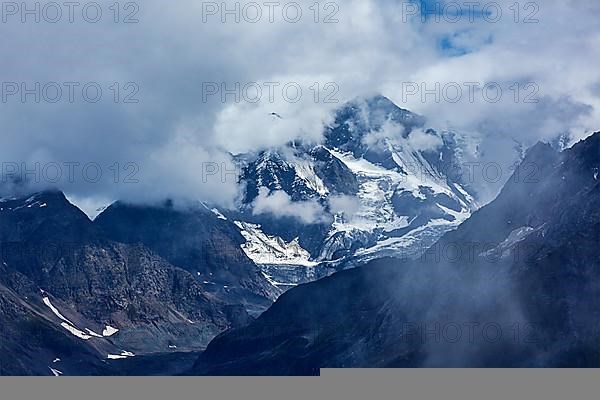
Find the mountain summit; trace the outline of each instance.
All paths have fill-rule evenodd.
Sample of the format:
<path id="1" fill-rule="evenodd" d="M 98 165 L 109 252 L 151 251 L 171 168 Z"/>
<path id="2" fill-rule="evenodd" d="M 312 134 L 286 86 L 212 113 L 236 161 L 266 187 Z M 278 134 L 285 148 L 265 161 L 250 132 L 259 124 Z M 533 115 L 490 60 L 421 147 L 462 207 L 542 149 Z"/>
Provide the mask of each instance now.
<path id="1" fill-rule="evenodd" d="M 243 203 L 238 211 L 227 215 L 241 226 L 253 225 L 252 229 L 241 229 L 248 243 L 244 247 L 249 257 L 263 267 L 264 272 L 285 286 L 301 283 L 378 257 L 401 254 L 408 257 L 416 257 L 444 234 L 466 220 L 478 206 L 475 195 L 465 175 L 459 173 L 466 152 L 465 137 L 456 132 L 425 129 L 425 118 L 398 107 L 383 95 L 367 99 L 357 99 L 342 106 L 336 111 L 334 121 L 325 131 L 323 143 L 316 145 L 295 142 L 281 148 L 237 156 L 242 169 L 241 182 L 244 189 Z M 297 251 L 290 249 L 295 255 L 287 258 L 276 255 L 268 245 L 262 246 L 266 238 L 284 243 L 277 252 L 286 252 L 287 244 L 294 242 L 301 247 L 306 259 L 298 260 Z"/>

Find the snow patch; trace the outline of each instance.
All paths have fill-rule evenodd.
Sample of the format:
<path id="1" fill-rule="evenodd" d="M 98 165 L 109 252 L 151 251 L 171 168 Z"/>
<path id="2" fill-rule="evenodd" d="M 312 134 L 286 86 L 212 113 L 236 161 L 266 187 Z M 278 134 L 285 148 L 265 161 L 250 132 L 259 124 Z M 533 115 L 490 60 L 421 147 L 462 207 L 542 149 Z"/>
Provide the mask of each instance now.
<path id="1" fill-rule="evenodd" d="M 98 334 L 91 330 L 87 328 L 86 327 L 86 332 L 87 330 L 88 334 L 94 337 L 97 337 L 102 338 L 103 336 L 99 334 Z"/>
<path id="2" fill-rule="evenodd" d="M 107 199 L 101 198 L 95 198 L 81 197 L 71 194 L 65 193 L 65 196 L 69 203 L 76 207 L 85 214 L 86 214 L 89 219 L 93 221 L 103 212 L 114 203 L 114 200 Z"/>
<path id="3" fill-rule="evenodd" d="M 210 211 L 216 215 L 218 219 L 227 221 L 227 219 L 218 209 L 214 208 Z"/>
<path id="4" fill-rule="evenodd" d="M 73 335 L 79 338 L 84 340 L 88 340 L 92 338 L 93 337 L 83 332 L 71 325 L 67 323 L 63 322 L 62 324 L 61 322 L 61 326 L 68 331 Z"/>
<path id="5" fill-rule="evenodd" d="M 121 351 L 120 355 L 108 354 L 107 359 L 114 360 L 121 359 L 125 359 L 130 357 L 134 357 L 135 355 L 134 353 L 126 351 Z"/>
<path id="6" fill-rule="evenodd" d="M 481 256 L 491 257 L 492 256 L 501 256 L 502 259 L 509 255 L 509 251 L 517 244 L 524 240 L 532 233 L 537 230 L 534 228 L 529 226 L 525 226 L 514 230 L 509 234 L 507 238 L 496 247 L 488 251 L 478 254 Z"/>
<path id="7" fill-rule="evenodd" d="M 44 304 L 49 307 L 52 312 L 60 319 L 62 320 L 61 326 L 68 331 L 73 335 L 79 338 L 84 340 L 88 340 L 92 338 L 92 336 L 102 337 L 88 329 L 86 330 L 91 334 L 86 334 L 86 333 L 76 328 L 75 324 L 62 315 L 58 309 L 53 305 L 48 297 L 44 297 L 43 300 Z M 46 293 L 44 291 L 40 289 L 42 293 Z"/>
<path id="8" fill-rule="evenodd" d="M 261 273 L 270 284 L 276 287 L 293 287 L 298 286 L 298 284 L 286 282 L 279 282 L 273 279 L 274 278 L 263 271 L 261 271 Z"/>
<path id="9" fill-rule="evenodd" d="M 102 334 L 102 336 L 107 337 L 109 337 L 115 334 L 120 330 L 118 329 L 107 325 L 103 331 Z"/>
<path id="10" fill-rule="evenodd" d="M 55 307 L 54 307 L 50 301 L 49 297 L 44 297 L 43 300 L 44 304 L 49 307 L 54 314 L 59 318 L 69 324 L 74 325 L 73 323 L 61 314 L 59 310 Z M 44 293 L 43 290 L 42 293 Z"/>

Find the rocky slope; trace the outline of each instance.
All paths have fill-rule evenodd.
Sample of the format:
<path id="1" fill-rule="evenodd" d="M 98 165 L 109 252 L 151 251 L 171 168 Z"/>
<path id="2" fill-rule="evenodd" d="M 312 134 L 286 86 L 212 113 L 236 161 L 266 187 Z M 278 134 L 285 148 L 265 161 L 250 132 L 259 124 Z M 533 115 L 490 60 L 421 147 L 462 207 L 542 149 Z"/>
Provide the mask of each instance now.
<path id="1" fill-rule="evenodd" d="M 174 251 L 161 256 L 162 247 L 155 243 L 144 244 L 142 240 L 118 240 L 104 230 L 111 226 L 104 217 L 102 223 L 93 223 L 59 192 L 45 192 L 22 198 L 0 200 L 0 305 L 0 318 L 3 322 L 0 337 L 2 374 L 53 374 L 53 369 L 63 374 L 87 374 L 106 373 L 111 370 L 110 361 L 150 353 L 201 350 L 217 334 L 229 328 L 246 324 L 251 320 L 247 307 L 266 307 L 270 301 L 263 292 L 253 293 L 254 289 L 272 288 L 264 278 L 264 286 L 251 286 L 257 282 L 247 270 L 242 277 L 250 276 L 247 281 L 233 278 L 239 267 L 256 267 L 243 255 L 237 242 L 230 254 L 212 249 L 215 259 L 193 258 L 188 249 L 199 241 L 197 236 L 188 242 L 181 236 L 181 247 L 173 249 L 163 236 L 163 244 Z M 215 279 L 220 283 L 231 282 L 233 294 L 227 297 L 225 289 L 217 290 L 197 276 L 196 270 L 208 273 L 210 267 L 215 268 Z M 202 237 L 209 245 L 224 247 L 226 233 L 212 227 Z M 178 225 L 179 233 L 190 233 L 191 219 L 188 224 Z M 196 260 L 196 264 L 184 264 L 178 257 Z M 214 262 L 219 262 L 224 272 L 217 274 Z M 167 214 L 175 225 L 177 218 Z M 206 217 L 203 225 L 211 227 Z M 173 264 L 170 259 L 189 269 Z M 235 257 L 242 259 L 237 266 Z M 143 228 L 140 220 L 136 227 Z"/>
<path id="2" fill-rule="evenodd" d="M 88 375 L 107 374 L 112 370 L 102 361 L 106 354 L 102 351 L 90 346 L 61 327 L 44 308 L 37 304 L 33 304 L 5 285 L 5 278 L 9 273 L 3 263 L 0 268 L 0 325 L 2 329 L 0 335 L 0 375 L 56 375 L 69 371 L 75 374 L 79 371 L 85 371 Z M 106 351 L 117 351 L 114 347 L 106 346 Z M 21 282 L 27 281 L 25 277 L 20 277 Z"/>
<path id="3" fill-rule="evenodd" d="M 279 290 L 269 283 L 256 266 L 241 249 L 244 239 L 234 224 L 221 218 L 201 204 L 183 209 L 177 209 L 168 204 L 158 207 L 129 205 L 115 202 L 95 219 L 94 224 L 108 237 L 117 242 L 132 244 L 142 244 L 172 264 L 191 272 L 205 289 L 228 304 L 244 304 L 249 312 L 258 314 L 266 309 L 279 294 Z"/>
<path id="4" fill-rule="evenodd" d="M 318 374 L 320 368 L 361 367 L 599 367 L 600 284 L 600 133 L 559 154 L 543 143 L 534 147 L 495 201 L 479 210 L 456 230 L 447 234 L 417 260 L 381 259 L 364 267 L 342 272 L 316 282 L 300 286 L 287 292 L 261 317 L 246 327 L 232 330 L 214 339 L 189 373 L 196 374 L 240 374 L 245 375 Z M 529 175 L 532 164 L 537 172 Z"/>

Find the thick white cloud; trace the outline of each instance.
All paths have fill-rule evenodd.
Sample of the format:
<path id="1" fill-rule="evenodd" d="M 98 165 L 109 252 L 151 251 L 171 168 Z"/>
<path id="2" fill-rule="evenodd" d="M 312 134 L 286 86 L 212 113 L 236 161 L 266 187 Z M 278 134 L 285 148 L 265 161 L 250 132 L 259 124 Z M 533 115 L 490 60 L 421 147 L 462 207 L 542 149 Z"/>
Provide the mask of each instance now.
<path id="1" fill-rule="evenodd" d="M 439 136 L 427 133 L 421 129 L 414 129 L 408 138 L 408 142 L 413 149 L 420 151 L 428 151 L 435 150 L 442 146 L 443 142 Z"/>
<path id="2" fill-rule="evenodd" d="M 238 193 L 236 180 L 228 173 L 229 152 L 241 152 L 284 143 L 298 136 L 318 141 L 322 125 L 328 122 L 335 103 L 324 103 L 325 84 L 333 81 L 338 89 L 332 97 L 342 102 L 357 96 L 383 93 L 401 106 L 428 116 L 431 125 L 480 133 L 487 155 L 508 163 L 513 138 L 528 144 L 568 132 L 574 141 L 600 128 L 600 106 L 598 64 L 600 57 L 599 5 L 585 0 L 552 0 L 539 2 L 538 24 L 515 23 L 510 8 L 514 0 L 498 0 L 505 15 L 496 23 L 463 18 L 458 23 L 406 20 L 401 2 L 386 0 L 338 0 L 337 23 L 321 23 L 331 9 L 320 11 L 320 23 L 313 22 L 312 1 L 301 1 L 303 16 L 299 23 L 287 23 L 278 12 L 272 24 L 265 13 L 260 23 L 222 21 L 218 15 L 202 20 L 202 2 L 184 0 L 174 3 L 152 0 L 139 2 L 138 24 L 114 23 L 109 8 L 114 2 L 100 1 L 105 15 L 98 24 L 87 23 L 76 13 L 76 22 L 41 23 L 20 23 L 20 15 L 8 16 L 2 27 L 0 76 L 4 82 L 77 82 L 97 82 L 103 88 L 103 100 L 91 104 L 76 94 L 75 102 L 35 103 L 30 95 L 23 104 L 17 95 L 0 104 L 2 139 L 0 154 L 3 163 L 27 163 L 28 168 L 37 163 L 96 163 L 102 167 L 103 178 L 93 184 L 79 175 L 56 183 L 41 178 L 34 187 L 60 186 L 75 196 L 154 201 L 167 196 L 207 200 L 231 205 Z M 404 95 L 406 82 L 425 83 L 429 89 L 437 83 L 498 82 L 506 87 L 503 98 L 497 103 L 482 101 L 480 92 L 473 103 L 465 95 L 455 103 Z M 283 100 L 280 91 L 271 103 L 265 93 L 257 103 L 202 95 L 206 82 L 246 85 L 251 82 L 299 83 L 303 90 L 302 99 L 295 103 Z M 539 89 L 539 103 L 515 102 L 507 87 L 515 83 L 535 82 Z M 139 103 L 113 103 L 112 83 L 120 82 L 120 100 L 132 91 L 123 87 L 128 81 L 137 84 Z M 122 183 L 129 162 L 136 164 L 138 183 Z M 116 184 L 111 167 L 117 163 L 121 172 Z M 319 100 L 313 100 L 314 83 L 321 85 Z M 122 10 L 120 19 L 130 11 Z"/>
<path id="3" fill-rule="evenodd" d="M 316 223 L 329 222 L 330 217 L 316 200 L 299 201 L 293 202 L 287 193 L 281 191 L 277 191 L 270 193 L 267 188 L 261 188 L 258 196 L 253 203 L 253 214 L 260 215 L 268 214 L 277 217 L 289 217 L 294 218 L 305 224 L 312 224 Z"/>

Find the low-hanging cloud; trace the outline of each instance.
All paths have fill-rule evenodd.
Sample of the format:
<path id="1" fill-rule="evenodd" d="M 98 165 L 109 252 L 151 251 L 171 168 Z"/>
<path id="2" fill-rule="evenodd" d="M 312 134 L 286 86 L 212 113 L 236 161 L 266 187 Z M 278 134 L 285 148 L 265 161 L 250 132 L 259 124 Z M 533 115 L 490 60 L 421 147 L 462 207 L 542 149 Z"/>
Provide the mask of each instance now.
<path id="1" fill-rule="evenodd" d="M 362 143 L 371 149 L 386 150 L 391 139 L 393 141 L 401 139 L 405 129 L 402 125 L 389 120 L 386 120 L 380 128 L 372 130 L 362 138 Z"/>
<path id="2" fill-rule="evenodd" d="M 329 217 L 322 206 L 315 200 L 299 201 L 293 202 L 287 193 L 280 191 L 269 192 L 268 188 L 261 188 L 258 195 L 253 204 L 253 213 L 256 215 L 262 215 L 266 214 L 281 218 L 281 217 L 294 218 L 304 224 L 309 224 L 320 223 L 329 221 Z"/>
<path id="3" fill-rule="evenodd" d="M 331 213 L 335 215 L 341 215 L 346 219 L 350 220 L 357 214 L 361 207 L 361 204 L 359 200 L 356 196 L 344 195 L 333 195 L 328 198 L 329 206 Z"/>
<path id="4" fill-rule="evenodd" d="M 443 145 L 443 141 L 440 136 L 427 132 L 422 129 L 413 129 L 407 139 L 408 142 L 411 147 L 412 148 L 418 151 L 432 151 L 437 149 Z"/>

